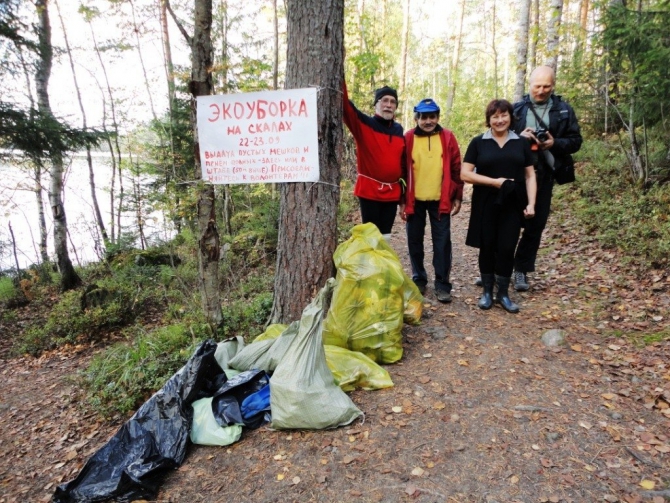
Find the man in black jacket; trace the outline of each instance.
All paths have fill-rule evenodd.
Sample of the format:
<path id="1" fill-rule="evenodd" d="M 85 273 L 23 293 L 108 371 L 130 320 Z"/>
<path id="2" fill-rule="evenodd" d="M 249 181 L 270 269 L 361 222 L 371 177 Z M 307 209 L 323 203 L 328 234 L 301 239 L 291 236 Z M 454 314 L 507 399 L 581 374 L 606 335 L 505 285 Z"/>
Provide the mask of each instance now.
<path id="1" fill-rule="evenodd" d="M 534 271 L 536 258 L 542 235 L 550 213 L 553 186 L 555 180 L 559 183 L 568 183 L 574 180 L 569 174 L 574 172 L 574 163 L 571 155 L 580 149 L 582 142 L 580 130 L 574 110 L 558 96 L 553 93 L 555 85 L 555 72 L 550 66 L 540 66 L 531 73 L 529 81 L 529 94 L 525 95 L 522 100 L 514 104 L 514 115 L 516 119 L 514 127 L 516 133 L 529 139 L 537 155 L 536 171 L 537 185 L 537 195 L 534 218 L 526 220 L 515 254 L 514 288 L 518 291 L 525 291 L 529 289 L 527 273 Z"/>

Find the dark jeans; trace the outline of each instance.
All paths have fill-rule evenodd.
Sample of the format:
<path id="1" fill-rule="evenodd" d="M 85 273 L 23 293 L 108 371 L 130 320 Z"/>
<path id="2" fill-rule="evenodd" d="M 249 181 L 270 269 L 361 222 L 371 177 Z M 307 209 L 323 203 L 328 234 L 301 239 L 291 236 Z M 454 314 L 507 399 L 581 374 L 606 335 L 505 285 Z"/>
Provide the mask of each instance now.
<path id="1" fill-rule="evenodd" d="M 538 185 L 534 217 L 524 221 L 522 234 L 517 247 L 514 262 L 514 270 L 526 273 L 535 271 L 535 263 L 540 244 L 543 231 L 547 223 L 551 208 L 551 204 L 554 181 L 551 173 L 547 172 L 546 174 L 539 176 L 537 181 Z"/>
<path id="2" fill-rule="evenodd" d="M 452 261 L 452 245 L 450 231 L 450 214 L 438 215 L 439 201 L 420 201 L 416 200 L 413 215 L 408 215 L 406 225 L 409 253 L 412 269 L 412 278 L 417 285 L 427 285 L 427 275 L 424 265 L 424 238 L 426 222 L 426 213 L 429 216 L 433 246 L 433 266 L 435 270 L 435 289 L 450 292 L 452 288 L 450 281 L 450 273 Z"/>
<path id="3" fill-rule="evenodd" d="M 495 204 L 493 198 L 489 198 L 485 203 L 482 219 L 482 230 L 479 257 L 480 274 L 495 274 L 507 278 L 511 277 L 514 264 L 514 251 L 518 240 L 523 218 L 520 209 L 514 204 L 501 205 Z"/>
<path id="4" fill-rule="evenodd" d="M 387 202 L 375 201 L 362 198 L 359 198 L 360 210 L 361 211 L 362 223 L 366 223 L 370 222 L 376 225 L 381 234 L 390 234 L 395 218 L 397 212 L 398 202 Z"/>

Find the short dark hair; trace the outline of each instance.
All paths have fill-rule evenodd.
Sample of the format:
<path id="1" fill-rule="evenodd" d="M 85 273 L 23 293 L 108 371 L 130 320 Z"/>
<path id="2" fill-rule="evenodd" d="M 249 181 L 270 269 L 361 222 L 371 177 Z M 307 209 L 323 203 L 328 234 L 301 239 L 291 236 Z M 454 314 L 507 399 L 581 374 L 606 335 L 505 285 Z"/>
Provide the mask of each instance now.
<path id="1" fill-rule="evenodd" d="M 487 105 L 485 113 L 486 121 L 486 126 L 490 128 L 490 118 L 497 112 L 508 112 L 511 118 L 510 129 L 513 125 L 514 121 L 513 108 L 512 104 L 508 101 L 504 99 L 494 99 Z"/>
<path id="2" fill-rule="evenodd" d="M 439 110 L 435 112 L 415 112 L 414 115 L 414 120 L 418 120 L 424 116 L 428 115 L 432 115 L 432 114 L 436 115 L 439 120 L 440 114 Z"/>

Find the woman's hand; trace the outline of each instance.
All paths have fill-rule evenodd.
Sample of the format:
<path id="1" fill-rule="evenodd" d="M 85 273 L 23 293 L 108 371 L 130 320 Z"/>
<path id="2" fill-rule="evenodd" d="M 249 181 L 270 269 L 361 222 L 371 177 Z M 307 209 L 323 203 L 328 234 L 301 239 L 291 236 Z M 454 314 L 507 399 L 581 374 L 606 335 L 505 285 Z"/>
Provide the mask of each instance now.
<path id="1" fill-rule="evenodd" d="M 534 217 L 535 216 L 535 212 L 534 205 L 528 204 L 530 205 L 527 205 L 523 212 L 524 216 L 524 218 L 529 219 Z"/>

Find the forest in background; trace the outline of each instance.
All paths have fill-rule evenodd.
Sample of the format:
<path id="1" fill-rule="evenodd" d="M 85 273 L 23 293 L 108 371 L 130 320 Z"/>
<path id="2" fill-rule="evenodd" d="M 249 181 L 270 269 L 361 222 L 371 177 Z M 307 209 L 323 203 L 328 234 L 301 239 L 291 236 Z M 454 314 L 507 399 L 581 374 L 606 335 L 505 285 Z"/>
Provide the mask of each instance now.
<path id="1" fill-rule="evenodd" d="M 14 351 L 33 353 L 87 339 L 101 330 L 123 329 L 124 342 L 94 364 L 88 379 L 94 401 L 107 412 L 129 410 L 181 363 L 194 343 L 212 335 L 254 335 L 268 319 L 288 318 L 298 308 L 278 303 L 276 293 L 295 283 L 309 294 L 320 278 L 304 284 L 281 276 L 282 238 L 282 207 L 291 189 L 268 185 L 206 187 L 199 183 L 190 106 L 198 93 L 222 94 L 315 85 L 307 69 L 315 64 L 290 36 L 291 16 L 300 13 L 300 3 L 214 1 L 211 5 L 210 60 L 204 65 L 193 56 L 203 2 L 130 1 L 98 2 L 4 0 L 0 8 L 0 72 L 4 80 L 0 108 L 0 156 L 5 169 L 22 170 L 31 182 L 21 188 L 35 193 L 34 219 L 40 223 L 34 267 L 24 271 L 17 265 L 0 278 L 3 323 L 13 321 L 12 305 L 43 306 L 44 317 L 23 330 Z M 341 47 L 331 49 L 346 78 L 352 100 L 363 110 L 371 111 L 372 90 L 386 84 L 399 88 L 399 120 L 409 128 L 412 104 L 429 95 L 443 107 L 442 123 L 454 131 L 461 145 L 484 129 L 484 105 L 495 96 L 516 99 L 525 91 L 528 72 L 538 64 L 550 64 L 557 69 L 557 91 L 574 106 L 587 141 L 579 155 L 578 183 L 559 192 L 598 239 L 634 260 L 664 269 L 670 252 L 670 137 L 665 97 L 670 95 L 670 1 L 637 1 L 552 0 L 423 2 L 416 0 L 357 1 L 341 3 Z M 74 268 L 68 254 L 64 174 L 74 153 L 86 153 L 93 194 L 97 151 L 107 152 L 113 166 L 107 197 L 95 206 L 108 208 L 108 221 L 97 208 L 91 215 L 100 249 L 100 263 Z M 347 235 L 352 207 L 351 184 L 355 176 L 353 141 L 338 131 L 344 146 L 338 164 L 337 223 L 325 230 L 326 252 Z M 162 211 L 176 238 L 160 242 L 148 241 L 144 228 L 149 212 Z M 0 228 L 0 254 L 11 258 L 16 246 L 9 227 Z M 155 310 L 164 313 L 155 331 L 136 322 Z M 214 214 L 217 238 L 206 243 L 202 223 Z M 134 365 L 149 362 L 156 366 L 142 371 L 146 379 L 132 380 Z M 197 81 L 195 66 L 203 66 L 211 82 Z M 332 85 L 319 85 L 337 94 L 339 77 L 333 68 Z M 10 190 L 2 186 L 3 207 L 11 207 Z M 199 252 L 215 248 L 214 260 L 206 263 Z M 123 373 L 114 377 L 117 387 L 106 386 L 112 368 Z M 300 307 L 305 296 L 290 293 Z M 127 363 L 116 367 L 113 355 Z M 121 223 L 122 214 L 134 223 Z"/>

